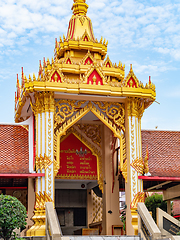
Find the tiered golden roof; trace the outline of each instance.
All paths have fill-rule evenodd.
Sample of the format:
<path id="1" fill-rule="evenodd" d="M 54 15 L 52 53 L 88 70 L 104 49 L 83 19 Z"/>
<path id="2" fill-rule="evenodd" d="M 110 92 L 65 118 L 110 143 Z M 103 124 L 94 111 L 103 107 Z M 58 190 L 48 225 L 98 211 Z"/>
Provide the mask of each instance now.
<path id="1" fill-rule="evenodd" d="M 105 59 L 107 52 L 107 46 L 108 42 L 102 38 L 98 41 L 94 36 L 91 19 L 86 16 L 86 14 L 88 7 L 85 0 L 74 0 L 74 4 L 72 5 L 73 14 L 69 22 L 67 37 L 60 38 L 59 43 L 56 39 L 54 57 L 51 62 L 47 58 L 47 61 L 44 60 L 43 64 L 40 63 L 38 77 L 34 74 L 27 79 L 25 75 L 22 72 L 22 82 L 21 86 L 18 79 L 17 82 L 17 92 L 15 98 L 15 121 L 17 122 L 21 121 L 22 111 L 28 98 L 33 92 L 42 91 L 49 91 L 66 93 L 85 94 L 100 95 L 118 97 L 129 97 L 127 96 L 146 98 L 148 103 L 152 103 L 155 99 L 156 95 L 155 90 L 155 86 L 150 82 L 145 86 L 139 82 L 133 71 L 131 66 L 129 73 L 125 78 L 125 66 L 121 62 L 113 64 L 108 55 L 106 59 Z"/>

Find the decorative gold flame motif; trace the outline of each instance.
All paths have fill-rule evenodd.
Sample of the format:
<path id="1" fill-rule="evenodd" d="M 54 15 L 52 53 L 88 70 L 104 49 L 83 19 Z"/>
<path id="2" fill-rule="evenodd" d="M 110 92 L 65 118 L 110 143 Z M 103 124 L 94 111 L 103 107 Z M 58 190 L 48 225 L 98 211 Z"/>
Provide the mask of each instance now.
<path id="1" fill-rule="evenodd" d="M 56 73 L 55 72 L 54 79 L 56 83 L 58 79 L 58 77 Z"/>
<path id="2" fill-rule="evenodd" d="M 96 76 L 94 74 L 93 79 L 94 84 L 96 84 L 96 80 L 97 80 Z"/>

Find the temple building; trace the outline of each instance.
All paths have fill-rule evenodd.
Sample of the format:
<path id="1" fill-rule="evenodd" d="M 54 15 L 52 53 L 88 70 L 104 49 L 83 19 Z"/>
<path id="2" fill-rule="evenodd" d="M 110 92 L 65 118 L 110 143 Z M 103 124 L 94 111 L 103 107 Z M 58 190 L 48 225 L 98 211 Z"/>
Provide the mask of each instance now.
<path id="1" fill-rule="evenodd" d="M 126 205 L 126 234 L 131 235 L 137 234 L 138 229 L 137 214 L 137 202 L 144 202 L 146 189 L 152 190 L 167 180 L 167 176 L 172 177 L 168 184 L 163 183 L 163 187 L 167 186 L 174 187 L 179 181 L 175 172 L 176 167 L 162 172 L 162 167 L 158 152 L 162 146 L 165 133 L 157 131 L 141 131 L 141 119 L 145 110 L 156 100 L 155 86 L 149 78 L 145 86 L 137 79 L 131 64 L 129 72 L 125 77 L 125 66 L 121 62 L 113 63 L 107 55 L 107 47 L 108 43 L 103 37 L 99 40 L 94 36 L 92 23 L 87 14 L 88 6 L 85 0 L 74 0 L 72 8 L 73 12 L 66 35 L 55 42 L 55 54 L 51 61 L 47 58 L 39 67 L 39 74 L 27 77 L 22 71 L 22 83 L 17 78 L 17 91 L 15 97 L 15 125 L 0 125 L 0 140 L 4 143 L 0 145 L 0 172 L 0 191 L 7 194 L 11 194 L 18 197 L 28 209 L 28 226 L 26 236 L 45 236 L 45 202 L 53 202 L 56 209 L 61 226 L 64 235 L 94 233 L 98 228 L 98 233 L 104 235 L 123 234 L 123 224 L 120 219 L 119 208 L 119 191 L 125 191 Z M 166 162 L 168 166 L 172 160 L 177 160 L 169 152 Z M 160 144 L 157 139 L 162 136 Z M 172 138 L 177 134 L 172 133 Z"/>

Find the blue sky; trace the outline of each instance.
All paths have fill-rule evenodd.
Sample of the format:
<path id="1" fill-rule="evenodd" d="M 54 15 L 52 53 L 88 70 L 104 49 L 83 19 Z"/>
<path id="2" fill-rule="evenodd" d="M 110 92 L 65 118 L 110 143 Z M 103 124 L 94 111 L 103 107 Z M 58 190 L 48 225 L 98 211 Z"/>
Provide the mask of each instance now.
<path id="1" fill-rule="evenodd" d="M 126 67 L 126 76 L 132 63 L 133 69 L 138 79 L 144 83 L 148 82 L 149 76 L 151 76 L 152 81 L 156 86 L 157 96 L 157 100 L 160 104 L 154 103 L 146 110 L 142 119 L 142 129 L 153 129 L 157 126 L 159 130 L 180 130 L 180 109 L 179 105 L 180 99 L 180 22 L 179 18 L 180 12 L 180 5 L 179 1 L 133 0 L 86 0 L 89 7 L 87 15 L 91 18 L 95 36 L 99 41 L 102 36 L 108 40 L 108 55 L 113 63 L 118 63 L 120 60 Z M 72 14 L 71 9 L 73 2 L 72 0 L 0 0 L 0 122 L 14 122 L 14 94 L 16 90 L 16 74 L 21 75 L 21 68 L 22 66 L 27 77 L 31 74 L 35 73 L 37 75 L 39 64 L 39 60 L 43 60 L 43 57 L 49 58 L 53 58 L 55 39 L 67 34 L 68 23 Z"/>

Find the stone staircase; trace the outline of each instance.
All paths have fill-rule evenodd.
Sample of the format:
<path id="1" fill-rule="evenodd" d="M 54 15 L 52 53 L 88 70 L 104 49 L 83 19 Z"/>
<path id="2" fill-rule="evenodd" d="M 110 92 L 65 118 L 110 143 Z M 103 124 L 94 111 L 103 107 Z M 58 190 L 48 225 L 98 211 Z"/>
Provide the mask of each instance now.
<path id="1" fill-rule="evenodd" d="M 36 236 L 24 237 L 28 240 L 166 240 L 180 240 L 180 236 L 167 236 L 162 234 L 162 229 L 160 232 L 160 230 L 152 218 L 144 203 L 140 203 L 139 202 L 137 211 L 138 213 L 138 235 L 133 236 L 115 235 L 111 236 L 97 235 L 85 235 L 81 236 L 79 235 L 67 236 L 63 236 L 57 215 L 53 205 L 50 201 L 49 203 L 46 203 L 46 221 L 45 232 L 44 237 Z"/>
<path id="2" fill-rule="evenodd" d="M 66 236 L 70 239 L 68 240 L 140 240 L 140 237 L 138 236 L 114 236 L 116 235 L 110 236 L 101 236 L 99 235 L 95 236 L 91 235 L 89 236 Z"/>
<path id="3" fill-rule="evenodd" d="M 116 235 L 110 236 L 91 235 L 89 236 L 63 236 L 59 237 L 59 240 L 139 240 L 142 239 L 138 236 L 114 236 Z M 27 240 L 46 240 L 46 237 L 33 236 L 31 237 L 23 237 Z"/>

